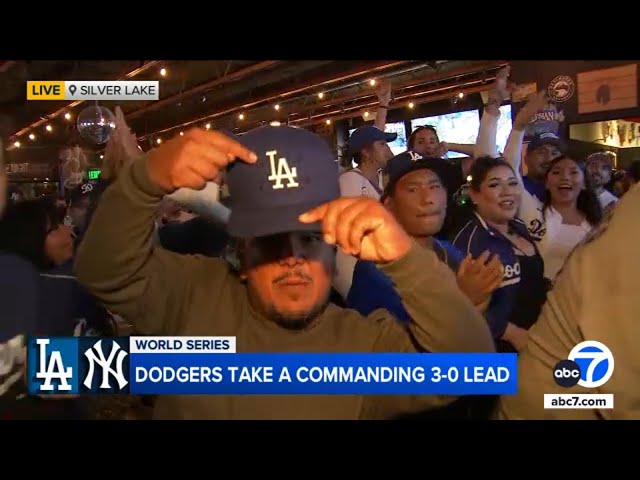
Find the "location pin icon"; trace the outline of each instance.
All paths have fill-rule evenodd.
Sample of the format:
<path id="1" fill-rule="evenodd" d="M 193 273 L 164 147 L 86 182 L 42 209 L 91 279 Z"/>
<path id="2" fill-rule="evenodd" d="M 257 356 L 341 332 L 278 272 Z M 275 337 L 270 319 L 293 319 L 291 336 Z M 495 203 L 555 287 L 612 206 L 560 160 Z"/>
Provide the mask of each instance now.
<path id="1" fill-rule="evenodd" d="M 71 85 L 70 84 L 69 89 L 71 93 L 71 95 L 74 95 L 76 90 L 77 90 L 77 87 L 75 85 Z"/>

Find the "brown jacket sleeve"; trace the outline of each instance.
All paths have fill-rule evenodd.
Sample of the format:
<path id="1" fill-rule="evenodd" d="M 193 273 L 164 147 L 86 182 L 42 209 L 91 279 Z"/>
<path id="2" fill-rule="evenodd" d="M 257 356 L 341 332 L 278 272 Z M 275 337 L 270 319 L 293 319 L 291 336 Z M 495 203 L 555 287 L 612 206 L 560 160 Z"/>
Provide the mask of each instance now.
<path id="1" fill-rule="evenodd" d="M 380 324 L 382 332 L 375 346 L 375 352 L 417 352 L 424 351 L 436 353 L 458 352 L 477 353 L 495 353 L 494 343 L 485 318 L 459 289 L 453 271 L 431 250 L 415 245 L 408 254 L 400 260 L 380 267 L 393 281 L 406 309 L 412 320 L 407 330 L 383 310 L 372 312 L 369 317 Z M 368 397 L 365 401 L 364 416 L 371 418 L 389 418 L 399 414 L 412 413 L 445 405 L 453 401 L 456 397 L 436 395 L 405 395 Z"/>
<path id="2" fill-rule="evenodd" d="M 152 240 L 155 213 L 160 200 L 166 193 L 149 179 L 145 155 L 123 169 L 116 182 L 107 189 L 101 199 L 78 251 L 75 267 L 78 280 L 108 308 L 132 323 L 140 333 L 159 335 L 173 335 L 179 332 L 183 309 L 190 304 L 186 299 L 192 287 L 204 271 L 210 276 L 223 278 L 226 271 L 223 262 L 198 256 L 179 255 L 154 246 Z"/>
<path id="3" fill-rule="evenodd" d="M 527 347 L 519 358 L 518 395 L 502 396 L 498 416 L 502 419 L 640 419 L 640 350 L 637 346 L 637 340 L 640 336 L 640 323 L 637 318 L 640 307 L 640 256 L 635 253 L 640 243 L 640 223 L 637 218 L 640 207 L 640 183 L 625 194 L 606 219 L 587 236 L 586 241 L 572 252 L 558 276 L 537 323 L 531 328 Z M 614 358 L 613 374 L 607 382 L 597 388 L 589 389 L 578 386 L 563 388 L 557 385 L 553 376 L 553 369 L 558 362 L 567 358 L 573 347 L 586 340 L 599 341 L 609 348 Z M 614 409 L 581 408 L 577 409 L 566 408 L 562 409 L 544 408 L 544 394 L 612 394 L 614 398 Z"/>

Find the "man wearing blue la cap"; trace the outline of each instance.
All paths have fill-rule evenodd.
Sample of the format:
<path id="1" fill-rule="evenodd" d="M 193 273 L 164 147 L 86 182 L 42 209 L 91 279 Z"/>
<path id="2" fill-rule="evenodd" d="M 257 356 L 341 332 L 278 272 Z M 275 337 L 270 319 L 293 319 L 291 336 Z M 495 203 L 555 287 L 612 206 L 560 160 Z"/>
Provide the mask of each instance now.
<path id="1" fill-rule="evenodd" d="M 381 203 L 367 198 L 338 198 L 338 169 L 330 148 L 320 137 L 301 129 L 284 126 L 259 128 L 235 139 L 211 131 L 193 130 L 130 162 L 105 193 L 82 244 L 76 266 L 79 279 L 112 310 L 131 321 L 140 333 L 156 335 L 235 336 L 238 352 L 493 352 L 493 342 L 484 320 L 457 287 L 454 276 L 433 252 L 416 246 Z M 158 397 L 155 418 L 210 419 L 352 419 L 385 418 L 446 405 L 454 398 L 437 396 L 210 396 Z M 219 259 L 180 255 L 152 246 L 153 212 L 162 197 L 180 187 L 201 188 L 227 166 L 227 179 L 232 200 L 228 231 L 240 240 L 241 276 Z M 392 279 L 413 320 L 404 329 L 389 313 L 381 309 L 366 317 L 327 302 L 334 267 L 336 246 L 365 260 L 373 261 Z M 434 284 L 433 288 L 417 295 L 415 285 Z"/>
<path id="2" fill-rule="evenodd" d="M 388 160 L 394 156 L 388 144 L 396 140 L 397 134 L 383 131 L 373 125 L 366 125 L 356 129 L 349 138 L 347 154 L 356 163 L 357 167 L 343 173 L 339 178 L 341 195 L 348 197 L 367 196 L 378 200 L 382 193 L 383 186 L 379 171 L 385 167 Z"/>
<path id="3" fill-rule="evenodd" d="M 475 262 L 447 241 L 435 238 L 443 226 L 447 210 L 447 190 L 445 180 L 447 172 L 439 158 L 424 157 L 414 152 L 408 151 L 395 156 L 388 162 L 385 173 L 388 180 L 382 196 L 382 201 L 403 228 L 421 247 L 431 249 L 456 273 L 459 286 L 472 302 L 483 310 L 492 292 L 498 285 L 502 277 L 502 266 L 496 256 L 486 264 L 482 261 Z M 385 308 L 393 314 L 402 322 L 409 322 L 410 318 L 395 290 L 392 281 L 370 262 L 358 260 L 354 270 L 353 281 L 346 300 L 347 306 L 355 309 L 364 315 L 368 314 L 378 308 Z M 422 287 L 428 290 L 429 284 Z"/>

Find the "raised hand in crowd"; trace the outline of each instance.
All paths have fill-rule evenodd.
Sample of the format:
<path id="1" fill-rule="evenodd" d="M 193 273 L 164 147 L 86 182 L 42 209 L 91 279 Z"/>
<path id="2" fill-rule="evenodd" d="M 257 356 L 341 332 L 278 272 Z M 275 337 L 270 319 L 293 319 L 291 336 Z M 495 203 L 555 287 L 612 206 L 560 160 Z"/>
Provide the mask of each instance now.
<path id="1" fill-rule="evenodd" d="M 513 123 L 513 129 L 519 131 L 524 131 L 535 115 L 543 110 L 548 102 L 548 99 L 545 91 L 540 91 L 530 97 L 526 103 L 518 112 Z"/>
<path id="2" fill-rule="evenodd" d="M 138 143 L 136 135 L 132 132 L 127 124 L 122 111 L 119 106 L 115 108 L 116 126 L 105 148 L 105 152 L 102 171 L 101 178 L 107 181 L 114 181 L 122 167 L 141 154 L 142 151 Z"/>
<path id="3" fill-rule="evenodd" d="M 169 141 L 161 147 L 151 152 L 148 158 L 148 170 L 150 179 L 157 185 L 169 193 L 179 188 L 203 189 L 206 183 L 217 178 L 220 171 L 237 158 L 253 164 L 257 159 L 256 155 L 231 138 L 219 132 L 209 131 L 198 129 L 192 129 L 183 136 L 176 137 Z"/>
<path id="4" fill-rule="evenodd" d="M 489 92 L 489 96 L 485 110 L 494 115 L 499 115 L 500 113 L 499 109 L 502 103 L 510 98 L 513 89 L 515 85 L 509 81 L 509 77 L 511 70 L 511 66 L 506 66 L 497 73 L 493 87 Z"/>
<path id="5" fill-rule="evenodd" d="M 378 129 L 385 131 L 388 110 L 392 97 L 392 92 L 391 83 L 386 80 L 382 80 L 376 89 L 376 93 L 379 103 L 376 115 L 375 125 Z"/>
<path id="6" fill-rule="evenodd" d="M 382 80 L 379 84 L 376 90 L 376 94 L 378 98 L 380 105 L 384 107 L 388 107 L 392 97 L 391 83 L 386 80 Z"/>
<path id="7" fill-rule="evenodd" d="M 474 305 L 486 308 L 493 292 L 501 283 L 503 276 L 503 266 L 498 256 L 492 254 L 487 250 L 482 253 L 479 257 L 474 260 L 470 253 L 464 258 L 459 267 L 457 274 L 457 283 L 461 290 L 470 298 Z"/>

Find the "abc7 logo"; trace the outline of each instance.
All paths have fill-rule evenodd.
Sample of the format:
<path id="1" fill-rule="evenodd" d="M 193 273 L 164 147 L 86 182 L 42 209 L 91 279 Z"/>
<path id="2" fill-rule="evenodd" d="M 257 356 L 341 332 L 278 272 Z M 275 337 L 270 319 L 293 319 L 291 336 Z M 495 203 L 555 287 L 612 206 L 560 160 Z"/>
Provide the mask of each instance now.
<path id="1" fill-rule="evenodd" d="M 613 373 L 614 369 L 614 359 L 611 351 L 602 343 L 595 341 L 585 341 L 575 346 L 571 351 L 567 359 L 557 363 L 553 370 L 553 374 L 555 382 L 562 387 L 569 388 L 578 385 L 585 388 L 596 388 L 602 386 L 609 380 Z M 576 360 L 580 360 L 581 367 Z"/>

